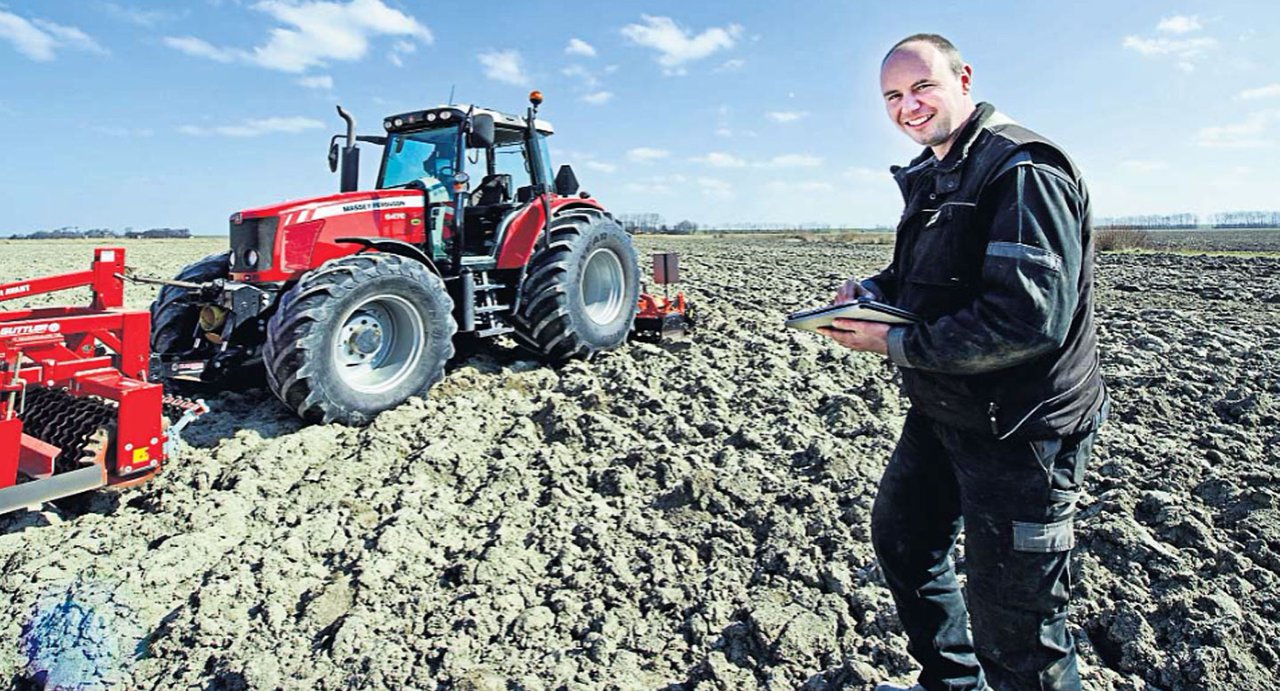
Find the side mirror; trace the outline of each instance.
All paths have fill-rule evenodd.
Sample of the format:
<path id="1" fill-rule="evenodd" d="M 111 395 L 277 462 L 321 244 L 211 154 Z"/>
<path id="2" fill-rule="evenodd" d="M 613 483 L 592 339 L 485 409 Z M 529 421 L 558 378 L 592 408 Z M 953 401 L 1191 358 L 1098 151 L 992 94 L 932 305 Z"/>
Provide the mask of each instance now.
<path id="1" fill-rule="evenodd" d="M 339 160 L 339 147 L 336 136 L 331 141 L 327 157 L 328 159 L 328 165 L 331 173 L 336 172 Z"/>
<path id="2" fill-rule="evenodd" d="M 467 147 L 472 148 L 488 148 L 493 146 L 495 137 L 494 130 L 494 121 L 492 116 L 486 113 L 482 113 L 473 116 L 470 131 L 467 138 Z"/>
<path id="3" fill-rule="evenodd" d="M 557 195 L 564 196 L 571 196 L 577 193 L 580 187 L 579 183 L 570 165 L 565 164 L 560 167 L 556 175 L 555 181 L 555 190 Z"/>

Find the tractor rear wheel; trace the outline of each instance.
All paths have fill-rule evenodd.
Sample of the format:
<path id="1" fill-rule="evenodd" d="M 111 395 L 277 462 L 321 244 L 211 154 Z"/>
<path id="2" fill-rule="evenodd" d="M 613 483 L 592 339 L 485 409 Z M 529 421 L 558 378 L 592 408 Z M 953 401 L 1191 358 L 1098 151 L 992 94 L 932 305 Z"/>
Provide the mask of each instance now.
<path id="1" fill-rule="evenodd" d="M 196 333 L 201 306 L 190 299 L 192 291 L 176 286 L 162 286 L 150 308 L 152 331 L 150 340 L 152 353 L 161 356 L 178 355 L 212 348 L 212 344 L 201 340 Z M 230 252 L 223 252 L 207 256 L 185 267 L 175 276 L 175 280 L 196 283 L 204 283 L 229 276 Z"/>
<path id="2" fill-rule="evenodd" d="M 421 395 L 443 378 L 445 364 L 453 355 L 452 337 L 456 331 L 452 301 L 442 279 L 418 261 L 391 254 L 367 253 L 334 259 L 307 274 L 285 293 L 267 326 L 264 356 L 269 387 L 287 405 L 307 421 L 365 425 L 380 412 L 395 406 L 414 395 Z"/>
<path id="3" fill-rule="evenodd" d="M 563 213 L 552 220 L 549 243 L 537 251 L 530 261 L 523 287 L 522 306 L 514 319 L 516 334 L 524 345 L 548 360 L 556 362 L 614 348 L 624 342 L 632 327 L 637 309 L 639 280 L 636 256 L 630 237 L 611 217 L 596 209 L 576 208 Z"/>

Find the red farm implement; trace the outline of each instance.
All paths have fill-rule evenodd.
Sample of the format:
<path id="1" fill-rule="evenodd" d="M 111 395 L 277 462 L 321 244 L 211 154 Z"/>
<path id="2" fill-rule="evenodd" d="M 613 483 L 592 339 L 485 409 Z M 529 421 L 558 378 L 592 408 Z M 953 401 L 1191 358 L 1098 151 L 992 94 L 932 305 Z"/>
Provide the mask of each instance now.
<path id="1" fill-rule="evenodd" d="M 0 284 L 0 303 L 87 285 L 93 294 L 89 307 L 34 307 L 0 312 L 0 514 L 106 486 L 123 487 L 139 483 L 156 474 L 167 456 L 167 443 L 180 427 L 204 410 L 204 405 L 165 397 L 161 384 L 148 382 L 150 319 L 148 311 L 123 309 L 124 249 L 98 248 L 90 270 Z M 185 413 L 173 430 L 166 429 L 165 408 Z"/>

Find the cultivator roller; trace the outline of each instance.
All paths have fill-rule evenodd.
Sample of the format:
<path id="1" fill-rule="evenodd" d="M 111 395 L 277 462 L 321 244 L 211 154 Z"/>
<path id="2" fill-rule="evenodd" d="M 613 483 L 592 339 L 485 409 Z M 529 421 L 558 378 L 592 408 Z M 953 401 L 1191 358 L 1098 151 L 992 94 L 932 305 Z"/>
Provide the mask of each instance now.
<path id="1" fill-rule="evenodd" d="M 160 384 L 148 382 L 150 317 L 147 311 L 122 309 L 124 252 L 121 248 L 98 248 L 91 270 L 0 285 L 0 302 L 81 286 L 91 287 L 93 299 L 88 307 L 47 307 L 0 311 L 0 514 L 106 486 L 124 487 L 144 481 L 158 472 L 181 428 L 207 409 L 203 403 L 164 395 Z M 170 428 L 166 412 L 178 420 Z"/>

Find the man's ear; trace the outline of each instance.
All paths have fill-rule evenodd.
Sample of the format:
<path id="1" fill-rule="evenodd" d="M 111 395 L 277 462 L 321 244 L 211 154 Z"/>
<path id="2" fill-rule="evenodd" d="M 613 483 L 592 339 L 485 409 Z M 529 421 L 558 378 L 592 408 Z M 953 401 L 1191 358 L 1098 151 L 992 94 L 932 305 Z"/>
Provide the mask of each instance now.
<path id="1" fill-rule="evenodd" d="M 972 88 L 972 67 L 968 64 L 964 64 L 959 77 L 962 87 L 962 93 L 968 95 Z"/>

